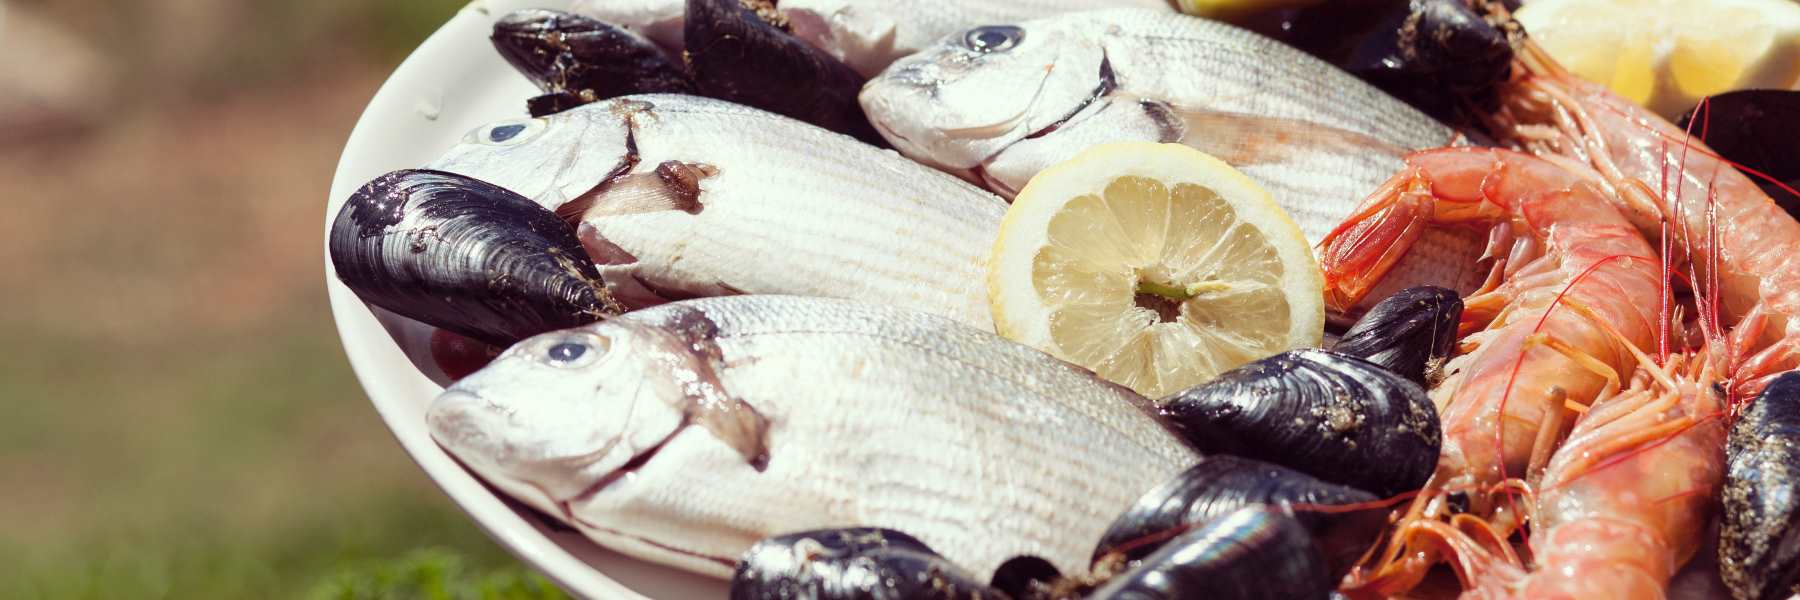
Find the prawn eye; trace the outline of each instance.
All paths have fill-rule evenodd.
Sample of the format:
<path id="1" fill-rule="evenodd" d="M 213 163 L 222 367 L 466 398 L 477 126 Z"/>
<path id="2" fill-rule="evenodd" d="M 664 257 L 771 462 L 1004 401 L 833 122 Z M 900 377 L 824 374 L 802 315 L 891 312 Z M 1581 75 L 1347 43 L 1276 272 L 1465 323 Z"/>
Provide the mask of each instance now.
<path id="1" fill-rule="evenodd" d="M 971 50 L 982 53 L 1006 52 L 1015 46 L 1024 38 L 1024 31 L 1019 27 L 1007 25 L 977 27 L 970 30 L 964 36 L 964 44 Z"/>
<path id="2" fill-rule="evenodd" d="M 533 138 L 546 129 L 546 123 L 540 119 L 513 121 L 491 124 L 478 129 L 471 134 L 474 143 L 498 146 L 508 146 L 521 144 Z"/>

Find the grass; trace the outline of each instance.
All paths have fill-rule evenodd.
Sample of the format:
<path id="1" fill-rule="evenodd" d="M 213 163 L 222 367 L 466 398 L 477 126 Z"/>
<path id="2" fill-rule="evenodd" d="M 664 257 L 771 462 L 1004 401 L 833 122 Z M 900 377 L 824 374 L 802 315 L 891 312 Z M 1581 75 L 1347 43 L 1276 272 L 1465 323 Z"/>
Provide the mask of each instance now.
<path id="1" fill-rule="evenodd" d="M 355 389 L 328 327 L 255 331 L 233 352 L 154 355 L 153 348 L 68 341 L 49 343 L 0 367 L 6 397 L 38 399 L 0 425 L 8 456 L 26 447 L 57 467 L 2 494 L 8 507 L 47 507 L 32 513 L 13 513 L 0 551 L 0 565 L 24 570 L 17 576 L 0 576 L 0 598 L 557 598 L 554 587 L 511 562 L 415 471 Z M 13 329 L 6 339 L 47 339 L 41 334 Z M 112 366 L 110 374 L 82 373 L 94 361 Z M 225 339 L 200 339 L 201 344 L 229 344 Z M 321 326 L 317 314 L 299 321 Z"/>
<path id="2" fill-rule="evenodd" d="M 496 599 L 561 597 L 560 593 L 493 544 L 413 466 L 378 418 L 348 369 L 325 306 L 321 253 L 323 200 L 343 141 L 370 95 L 403 54 L 464 3 L 460 0 L 325 1 L 203 0 L 150 4 L 120 0 L 0 0 L 59 22 L 106 54 L 118 71 L 120 97 L 94 126 L 28 141 L 0 139 L 0 196 L 8 199 L 0 223 L 0 337 L 10 348 L 0 368 L 0 598 L 347 598 Z"/>
<path id="3" fill-rule="evenodd" d="M 315 587 L 309 595 L 312 600 L 360 600 L 391 599 L 447 600 L 547 600 L 564 597 L 561 592 L 538 576 L 520 574 L 513 570 L 471 571 L 459 555 L 435 548 L 414 552 L 394 561 L 377 561 L 347 567 Z"/>

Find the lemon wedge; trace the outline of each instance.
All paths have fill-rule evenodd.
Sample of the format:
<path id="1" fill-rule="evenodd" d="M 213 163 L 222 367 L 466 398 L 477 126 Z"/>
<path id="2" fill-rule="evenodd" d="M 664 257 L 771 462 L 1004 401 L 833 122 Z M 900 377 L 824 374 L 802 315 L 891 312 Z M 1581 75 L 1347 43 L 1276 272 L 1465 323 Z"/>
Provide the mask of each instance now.
<path id="1" fill-rule="evenodd" d="M 1531 0 L 1514 15 L 1531 37 L 1553 57 L 1586 79 L 1609 86 L 1616 93 L 1671 119 L 1693 107 L 1703 97 L 1740 89 L 1762 88 L 1795 89 L 1800 83 L 1800 4 L 1790 0 Z"/>
<path id="2" fill-rule="evenodd" d="M 1103 377 L 1156 399 L 1209 380 L 1225 370 L 1296 347 L 1319 345 L 1324 325 L 1323 279 L 1308 243 L 1295 223 L 1258 184 L 1219 159 L 1182 145 L 1134 142 L 1100 145 L 1035 176 L 1018 195 L 1005 217 L 988 266 L 990 306 L 1000 335 L 1093 370 Z"/>

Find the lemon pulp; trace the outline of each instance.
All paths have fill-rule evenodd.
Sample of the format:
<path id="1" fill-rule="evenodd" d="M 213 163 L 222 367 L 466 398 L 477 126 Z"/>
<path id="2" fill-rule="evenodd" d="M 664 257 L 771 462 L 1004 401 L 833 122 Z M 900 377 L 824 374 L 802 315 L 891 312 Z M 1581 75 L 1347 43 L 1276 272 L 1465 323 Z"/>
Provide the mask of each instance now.
<path id="1" fill-rule="evenodd" d="M 1259 186 L 1218 160 L 1183 146 L 1131 143 L 1098 147 L 1033 179 L 1008 213 L 990 268 L 990 296 L 1002 335 L 1037 347 L 1147 395 L 1161 396 L 1210 379 L 1222 371 L 1296 346 L 1317 344 L 1323 326 L 1322 283 L 1306 242 L 1296 227 Z"/>

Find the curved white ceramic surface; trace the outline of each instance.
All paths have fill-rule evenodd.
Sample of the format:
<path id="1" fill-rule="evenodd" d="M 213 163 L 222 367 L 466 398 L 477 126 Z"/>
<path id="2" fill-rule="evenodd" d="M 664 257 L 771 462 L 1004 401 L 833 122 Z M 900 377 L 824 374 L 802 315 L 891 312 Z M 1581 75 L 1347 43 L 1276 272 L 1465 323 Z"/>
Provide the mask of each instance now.
<path id="1" fill-rule="evenodd" d="M 421 326 L 370 309 L 338 281 L 327 257 L 326 287 L 348 359 L 375 407 L 402 446 L 428 475 L 497 542 L 575 595 L 596 598 L 723 598 L 725 583 L 624 557 L 600 548 L 575 532 L 554 530 L 538 516 L 491 491 L 433 442 L 425 427 L 424 410 L 443 387 L 410 361 L 405 348 L 422 349 Z M 326 227 L 349 195 L 369 179 L 392 170 L 419 166 L 437 157 L 470 130 L 485 122 L 525 115 L 524 100 L 536 94 L 535 89 L 498 56 L 487 39 L 494 20 L 512 10 L 530 7 L 565 8 L 568 0 L 478 0 L 462 10 L 407 58 L 374 97 L 355 127 L 343 153 L 330 190 Z"/>
<path id="2" fill-rule="evenodd" d="M 441 375 L 426 361 L 416 366 L 407 353 L 423 356 L 424 326 L 367 307 L 337 280 L 328 258 L 326 282 L 331 304 L 349 361 L 375 407 L 403 447 L 429 476 L 497 542 L 575 595 L 593 598 L 725 598 L 726 583 L 627 558 L 599 547 L 575 532 L 554 529 L 532 512 L 495 494 L 434 443 L 425 429 L 424 410 L 442 388 Z M 352 131 L 331 186 L 326 227 L 346 198 L 365 182 L 388 171 L 419 166 L 435 158 L 474 127 L 498 119 L 525 116 L 524 101 L 537 91 L 498 56 L 487 40 L 493 20 L 520 7 L 567 8 L 569 0 L 476 0 L 421 45 L 379 90 Z M 1726 598 L 1711 567 L 1711 546 L 1673 582 L 1670 598 Z"/>

